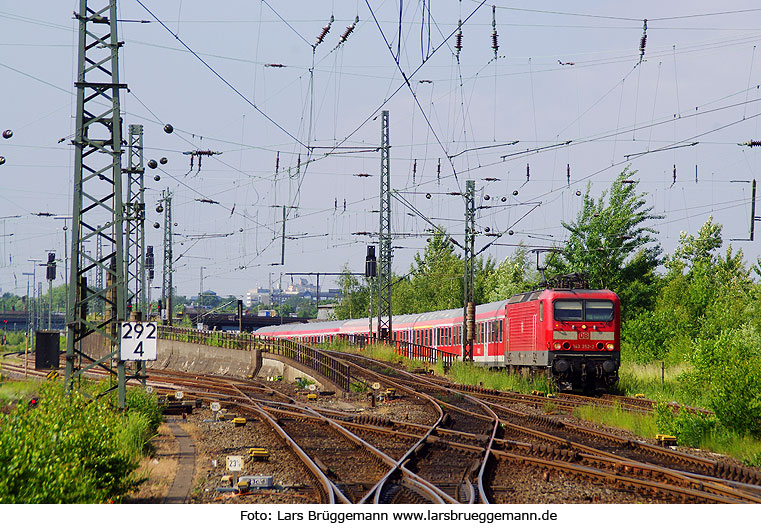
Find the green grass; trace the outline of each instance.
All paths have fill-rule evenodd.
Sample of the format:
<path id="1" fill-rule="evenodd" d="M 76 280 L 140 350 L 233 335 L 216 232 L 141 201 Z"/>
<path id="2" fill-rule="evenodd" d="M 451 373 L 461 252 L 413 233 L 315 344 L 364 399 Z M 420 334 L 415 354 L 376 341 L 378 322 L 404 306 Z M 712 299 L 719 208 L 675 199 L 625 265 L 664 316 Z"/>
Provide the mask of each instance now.
<path id="1" fill-rule="evenodd" d="M 630 396 L 637 394 L 644 394 L 647 398 L 662 402 L 676 402 L 693 406 L 705 406 L 705 398 L 696 396 L 687 392 L 678 379 L 691 368 L 684 364 L 665 367 L 663 382 L 661 378 L 661 364 L 657 363 L 643 365 L 631 363 L 623 363 L 619 372 L 619 381 L 616 388 L 620 394 Z"/>
<path id="2" fill-rule="evenodd" d="M 641 437 L 648 438 L 652 438 L 658 433 L 658 429 L 655 420 L 653 416 L 649 414 L 643 414 L 624 411 L 617 404 L 614 408 L 599 407 L 591 405 L 586 405 L 574 409 L 573 413 L 574 417 L 600 424 L 618 427 L 629 431 Z"/>
<path id="3" fill-rule="evenodd" d="M 741 461 L 748 466 L 757 467 L 761 467 L 761 441 L 755 438 L 745 435 L 738 435 L 734 433 L 720 433 L 713 431 L 701 443 L 701 447 L 717 453 L 731 456 Z"/>
<path id="4" fill-rule="evenodd" d="M 530 393 L 535 390 L 551 393 L 554 389 L 553 384 L 543 376 L 536 376 L 527 378 L 500 370 L 491 370 L 487 368 L 461 362 L 455 362 L 449 370 L 449 378 L 457 383 L 462 384 L 481 386 L 491 389 L 515 391 L 521 393 Z"/>
<path id="5" fill-rule="evenodd" d="M 41 381 L 6 381 L 0 382 L 0 405 L 22 400 L 27 400 L 36 395 L 41 385 Z"/>

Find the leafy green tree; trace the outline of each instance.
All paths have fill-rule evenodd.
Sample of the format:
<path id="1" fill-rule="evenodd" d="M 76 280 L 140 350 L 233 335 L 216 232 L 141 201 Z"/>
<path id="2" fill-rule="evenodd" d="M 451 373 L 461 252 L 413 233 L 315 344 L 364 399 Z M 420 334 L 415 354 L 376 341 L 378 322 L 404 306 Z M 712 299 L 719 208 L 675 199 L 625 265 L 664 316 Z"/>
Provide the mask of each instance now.
<path id="1" fill-rule="evenodd" d="M 416 253 L 407 278 L 394 287 L 393 302 L 394 314 L 401 314 L 423 312 L 461 307 L 463 303 L 463 289 L 464 265 L 448 235 L 441 228 L 432 234 L 422 254 Z"/>
<path id="2" fill-rule="evenodd" d="M 505 258 L 485 279 L 486 301 L 490 302 L 508 299 L 515 294 L 528 291 L 538 283 L 538 276 L 531 272 L 529 252 L 527 248 L 519 246 L 512 255 Z"/>
<path id="3" fill-rule="evenodd" d="M 593 198 L 588 187 L 583 199 L 583 205 L 574 222 L 561 222 L 570 233 L 568 242 L 563 251 L 550 262 L 550 269 L 557 273 L 583 272 L 588 275 L 591 287 L 614 290 L 622 300 L 624 317 L 635 315 L 643 309 L 652 308 L 658 287 L 658 279 L 654 270 L 660 263 L 661 248 L 655 237 L 658 232 L 647 224 L 664 216 L 652 213 L 654 206 L 647 206 L 646 193 L 636 193 L 637 182 L 631 178 L 636 174 L 627 167 L 598 199 Z"/>
<path id="4" fill-rule="evenodd" d="M 364 317 L 368 317 L 369 293 L 369 286 L 364 277 L 355 276 L 351 275 L 348 265 L 344 265 L 342 270 L 343 274 L 338 279 L 338 284 L 344 298 L 335 306 L 334 313 L 337 320 L 350 319 Z"/>

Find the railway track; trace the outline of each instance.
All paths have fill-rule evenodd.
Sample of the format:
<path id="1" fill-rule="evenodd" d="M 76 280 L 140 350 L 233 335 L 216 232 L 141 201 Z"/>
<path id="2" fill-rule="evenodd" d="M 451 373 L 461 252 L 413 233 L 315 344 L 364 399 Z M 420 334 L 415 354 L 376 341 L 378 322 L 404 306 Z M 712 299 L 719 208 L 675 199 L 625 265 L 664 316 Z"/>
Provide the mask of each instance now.
<path id="1" fill-rule="evenodd" d="M 217 401 L 238 414 L 256 417 L 281 443 L 282 455 L 299 462 L 304 478 L 301 495 L 318 503 L 396 503 L 443 502 L 447 503 L 574 502 L 642 502 L 761 503 L 761 477 L 756 470 L 732 466 L 581 426 L 539 413 L 549 399 L 566 409 L 579 402 L 573 397 L 541 398 L 455 385 L 438 378 L 409 373 L 398 367 L 353 355 L 329 353 L 352 367 L 352 375 L 366 383 L 378 383 L 388 398 L 379 407 L 354 412 L 330 402 L 315 404 L 289 390 L 256 381 L 186 374 L 164 370 L 151 372 L 149 383 L 164 394 L 182 390 L 206 403 Z M 631 401 L 631 408 L 647 410 L 647 402 Z M 393 406 L 394 413 L 376 414 Z M 48 372 L 33 372 L 39 379 Z M 614 404 L 617 399 L 599 398 Z"/>

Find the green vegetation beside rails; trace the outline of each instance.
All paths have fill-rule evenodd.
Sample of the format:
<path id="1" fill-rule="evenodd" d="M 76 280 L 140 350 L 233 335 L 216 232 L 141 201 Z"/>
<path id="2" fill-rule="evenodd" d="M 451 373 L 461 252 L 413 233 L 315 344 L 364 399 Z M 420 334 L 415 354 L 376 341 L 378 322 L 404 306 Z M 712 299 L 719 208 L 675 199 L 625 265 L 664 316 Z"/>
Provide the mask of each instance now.
<path id="1" fill-rule="evenodd" d="M 733 457 L 750 466 L 761 467 L 761 439 L 746 432 L 738 431 L 725 423 L 715 414 L 690 413 L 686 411 L 675 412 L 669 403 L 677 403 L 709 409 L 721 402 L 695 389 L 685 377 L 690 375 L 692 370 L 689 365 L 665 366 L 653 363 L 644 365 L 631 363 L 622 365 L 618 390 L 624 395 L 644 394 L 648 398 L 658 402 L 652 414 L 633 413 L 617 406 L 612 408 L 589 405 L 575 409 L 573 414 L 578 418 L 627 430 L 640 437 L 652 439 L 659 433 L 666 433 L 676 437 L 679 445 L 700 448 Z M 447 373 L 449 379 L 458 384 L 482 386 L 490 389 L 515 391 L 521 393 L 530 393 L 535 390 L 550 393 L 555 391 L 552 383 L 542 376 L 528 377 L 471 365 L 456 361 Z M 385 346 L 370 346 L 362 350 L 345 342 L 324 343 L 320 348 L 357 353 L 385 362 L 402 364 L 409 370 L 425 366 L 421 362 L 407 359 Z M 440 364 L 431 368 L 437 375 L 445 374 Z M 745 400 L 741 393 L 737 400 Z M 548 414 L 554 409 L 548 408 Z"/>
<path id="2" fill-rule="evenodd" d="M 26 334 L 22 331 L 5 331 L 6 344 L 1 346 L 0 347 L 0 354 L 13 352 L 24 351 L 26 344 Z M 3 336 L 3 331 L 0 331 L 0 336 Z"/>
<path id="3" fill-rule="evenodd" d="M 65 395 L 61 384 L 48 382 L 35 386 L 3 382 L 0 387 L 0 503 L 95 503 L 118 502 L 145 480 L 135 474 L 140 458 L 151 452 L 151 440 L 163 418 L 155 394 L 148 394 L 141 388 L 129 388 L 127 396 L 127 409 L 122 413 L 112 406 L 107 397 L 96 398 L 105 384 L 83 384 L 80 390 Z"/>
<path id="4" fill-rule="evenodd" d="M 658 402 L 652 414 L 641 414 L 629 412 L 617 407 L 609 408 L 586 406 L 575 409 L 574 415 L 581 419 L 626 429 L 643 438 L 653 438 L 658 432 L 676 436 L 679 445 L 704 449 L 733 457 L 750 466 L 761 467 L 761 439 L 754 429 L 759 420 L 752 416 L 758 397 L 749 397 L 743 387 L 730 394 L 721 394 L 722 385 L 701 387 L 695 386 L 692 367 L 688 365 L 662 366 L 658 364 L 641 365 L 631 363 L 622 365 L 618 390 L 624 395 L 644 394 L 648 398 Z M 674 411 L 674 403 L 713 410 L 713 413 L 691 413 L 685 410 Z"/>
<path id="5" fill-rule="evenodd" d="M 652 414 L 635 413 L 623 410 L 619 407 L 608 408 L 589 405 L 576 408 L 573 413 L 575 417 L 596 423 L 625 429 L 640 437 L 652 439 L 659 432 L 677 437 L 677 445 L 704 449 L 729 456 L 741 461 L 748 466 L 761 467 L 761 440 L 747 434 L 741 434 L 725 427 L 719 422 L 715 415 L 690 413 L 683 410 L 676 412 L 666 403 L 658 403 Z"/>
<path id="6" fill-rule="evenodd" d="M 548 379 L 543 376 L 524 377 L 504 371 L 490 369 L 456 361 L 446 372 L 448 378 L 454 383 L 467 385 L 482 386 L 490 389 L 530 393 L 535 390 L 547 393 L 554 392 L 554 386 Z M 380 345 L 374 345 L 361 349 L 341 340 L 318 346 L 324 349 L 355 353 L 384 362 L 401 364 L 409 371 L 426 367 L 425 363 L 418 360 L 411 360 L 395 352 L 391 347 Z M 428 366 L 428 370 L 433 370 L 436 375 L 445 375 L 442 363 Z"/>

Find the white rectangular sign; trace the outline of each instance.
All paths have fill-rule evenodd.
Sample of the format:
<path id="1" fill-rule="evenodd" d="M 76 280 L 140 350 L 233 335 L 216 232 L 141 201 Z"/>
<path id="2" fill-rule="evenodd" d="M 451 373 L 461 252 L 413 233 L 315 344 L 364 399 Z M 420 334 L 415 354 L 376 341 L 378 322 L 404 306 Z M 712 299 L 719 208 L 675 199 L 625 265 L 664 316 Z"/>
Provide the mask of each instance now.
<path id="1" fill-rule="evenodd" d="M 226 458 L 227 466 L 227 470 L 235 472 L 242 471 L 243 465 L 243 456 L 227 456 Z"/>
<path id="2" fill-rule="evenodd" d="M 121 335 L 120 356 L 121 360 L 128 361 L 152 361 L 157 359 L 157 325 L 153 322 L 122 322 L 121 327 Z"/>

